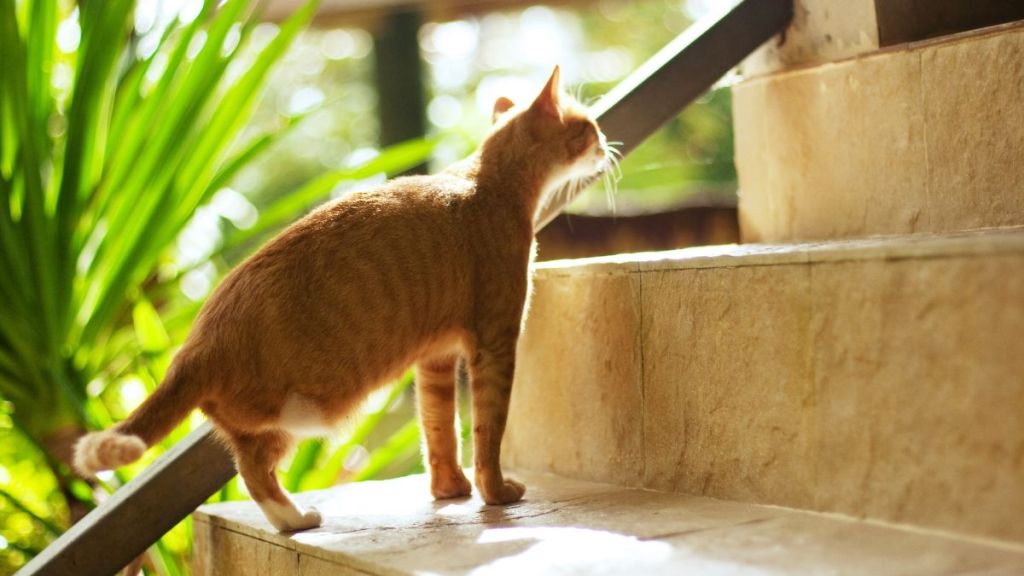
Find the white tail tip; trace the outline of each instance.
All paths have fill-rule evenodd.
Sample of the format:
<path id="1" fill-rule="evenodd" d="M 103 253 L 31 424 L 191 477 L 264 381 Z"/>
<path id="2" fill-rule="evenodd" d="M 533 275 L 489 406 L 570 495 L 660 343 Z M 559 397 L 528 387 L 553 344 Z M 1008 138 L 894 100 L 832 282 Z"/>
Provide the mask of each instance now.
<path id="1" fill-rule="evenodd" d="M 123 434 L 114 430 L 109 430 L 87 434 L 75 444 L 74 457 L 74 466 L 78 472 L 87 477 L 93 476 L 96 472 L 113 469 L 138 460 L 148 448 L 145 443 L 139 436 Z"/>

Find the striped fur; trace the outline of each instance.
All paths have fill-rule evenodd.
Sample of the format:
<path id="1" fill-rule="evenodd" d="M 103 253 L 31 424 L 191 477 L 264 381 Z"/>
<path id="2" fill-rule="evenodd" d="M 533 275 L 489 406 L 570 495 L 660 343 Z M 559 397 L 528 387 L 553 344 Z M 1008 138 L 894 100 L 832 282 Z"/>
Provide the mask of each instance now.
<path id="1" fill-rule="evenodd" d="M 527 304 L 535 215 L 546 194 L 573 178 L 602 170 L 608 153 L 595 123 L 580 106 L 559 96 L 558 69 L 532 105 L 518 108 L 503 98 L 495 106 L 495 125 L 474 155 L 436 175 L 398 178 L 378 188 L 327 203 L 281 233 L 227 276 L 204 306 L 166 381 L 130 418 L 113 430 L 88 436 L 80 442 L 76 462 L 86 472 L 126 464 L 164 436 L 197 405 L 230 443 L 249 492 L 278 530 L 294 530 L 319 525 L 320 515 L 298 510 L 275 479 L 275 467 L 293 443 L 298 430 L 336 424 L 374 390 L 416 364 L 419 406 L 434 497 L 466 496 L 472 488 L 459 466 L 454 404 L 456 362 L 465 358 L 472 382 L 476 487 L 488 504 L 519 501 L 526 488 L 502 474 L 499 459 L 514 369 L 516 345 Z"/>

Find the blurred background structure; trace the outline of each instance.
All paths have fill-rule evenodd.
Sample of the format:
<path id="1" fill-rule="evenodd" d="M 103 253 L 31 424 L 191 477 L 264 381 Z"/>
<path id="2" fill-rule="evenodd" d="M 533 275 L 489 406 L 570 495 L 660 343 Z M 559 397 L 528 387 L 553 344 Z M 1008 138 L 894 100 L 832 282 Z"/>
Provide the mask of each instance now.
<path id="1" fill-rule="evenodd" d="M 284 190 L 304 176 L 334 165 L 360 148 L 390 144 L 426 133 L 438 141 L 429 166 L 436 170 L 468 154 L 488 128 L 492 103 L 501 95 L 520 101 L 531 98 L 556 64 L 562 67 L 565 86 L 583 102 L 592 102 L 712 7 L 714 1 L 600 0 L 535 4 L 515 0 L 508 2 L 329 2 L 278 71 L 259 117 L 271 121 L 276 115 L 323 103 L 313 118 L 278 146 L 280 151 L 241 182 L 243 194 L 256 198 Z M 623 161 L 623 176 L 613 199 L 602 186 L 595 186 L 572 205 L 569 213 L 587 217 L 577 235 L 571 214 L 550 225 L 540 238 L 540 259 L 677 247 L 734 241 L 737 233 L 726 212 L 735 205 L 736 179 L 732 158 L 733 149 L 729 90 L 717 88 L 681 115 Z M 676 226 L 643 215 L 679 211 L 702 223 L 700 227 Z M 299 2 L 279 0 L 268 5 L 269 16 L 286 14 Z"/>

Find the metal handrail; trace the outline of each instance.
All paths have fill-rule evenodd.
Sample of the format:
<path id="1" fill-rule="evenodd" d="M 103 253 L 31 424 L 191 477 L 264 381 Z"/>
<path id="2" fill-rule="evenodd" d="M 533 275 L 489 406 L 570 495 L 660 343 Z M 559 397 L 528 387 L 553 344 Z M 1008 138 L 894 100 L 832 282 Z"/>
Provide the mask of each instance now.
<path id="1" fill-rule="evenodd" d="M 48 546 L 18 572 L 18 576 L 40 575 L 55 576 L 111 576 L 126 566 L 228 482 L 236 473 L 230 453 L 207 421 L 176 444 L 139 475 L 118 490 Z"/>
<path id="2" fill-rule="evenodd" d="M 53 575 L 108 576 L 122 569 L 224 485 L 236 474 L 230 454 L 208 423 L 197 429 L 51 544 L 18 572 L 19 576 Z M 597 119 L 608 139 L 621 142 L 620 151 L 625 155 L 713 85 L 719 79 L 761 44 L 786 28 L 792 17 L 792 0 L 740 0 L 694 24 L 631 74 L 596 104 Z M 543 209 L 538 220 L 538 230 L 549 222 L 573 199 L 568 197 Z"/>

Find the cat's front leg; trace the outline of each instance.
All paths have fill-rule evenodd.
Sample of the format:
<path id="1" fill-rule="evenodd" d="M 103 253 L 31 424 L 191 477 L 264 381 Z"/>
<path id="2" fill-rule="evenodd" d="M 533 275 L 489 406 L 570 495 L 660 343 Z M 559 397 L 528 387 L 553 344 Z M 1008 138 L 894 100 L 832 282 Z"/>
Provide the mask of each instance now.
<path id="1" fill-rule="evenodd" d="M 484 501 L 489 504 L 508 504 L 522 499 L 526 489 L 522 483 L 504 477 L 500 465 L 501 442 L 506 423 L 513 380 L 515 359 L 515 342 L 506 342 L 496 351 L 482 348 L 470 365 L 472 393 L 475 478 L 476 485 Z"/>
<path id="2" fill-rule="evenodd" d="M 440 356 L 419 361 L 416 368 L 416 385 L 420 419 L 426 447 L 425 453 L 431 480 L 431 492 L 435 499 L 443 499 L 470 496 L 472 488 L 459 464 L 459 444 L 456 432 L 456 372 L 457 358 L 453 356 Z"/>

